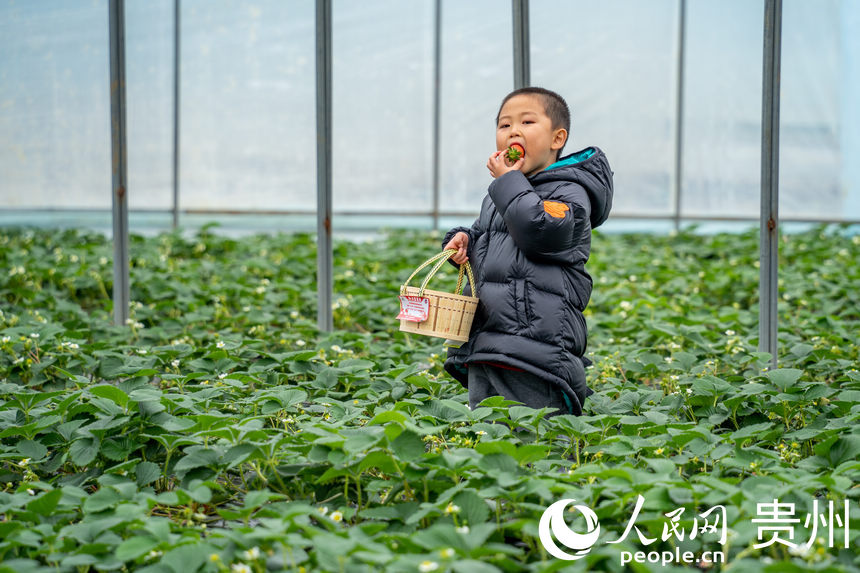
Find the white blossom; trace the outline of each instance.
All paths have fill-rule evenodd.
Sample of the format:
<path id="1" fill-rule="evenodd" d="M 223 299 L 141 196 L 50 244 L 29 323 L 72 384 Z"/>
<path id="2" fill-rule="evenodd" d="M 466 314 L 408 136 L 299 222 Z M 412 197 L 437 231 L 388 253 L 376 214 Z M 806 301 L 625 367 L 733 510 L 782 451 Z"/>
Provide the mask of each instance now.
<path id="1" fill-rule="evenodd" d="M 246 560 L 257 560 L 260 556 L 260 551 L 258 547 L 254 547 L 250 549 L 245 551 L 244 551 L 243 555 Z"/>

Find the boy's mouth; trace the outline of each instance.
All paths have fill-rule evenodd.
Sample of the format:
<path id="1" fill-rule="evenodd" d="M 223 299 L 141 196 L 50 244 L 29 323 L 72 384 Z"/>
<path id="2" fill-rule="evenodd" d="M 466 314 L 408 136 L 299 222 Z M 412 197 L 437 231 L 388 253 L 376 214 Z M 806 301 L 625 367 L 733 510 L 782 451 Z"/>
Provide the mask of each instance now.
<path id="1" fill-rule="evenodd" d="M 518 143 L 512 143 L 507 149 L 505 153 L 507 159 L 512 162 L 516 162 L 525 155 L 525 150 L 522 144 Z"/>

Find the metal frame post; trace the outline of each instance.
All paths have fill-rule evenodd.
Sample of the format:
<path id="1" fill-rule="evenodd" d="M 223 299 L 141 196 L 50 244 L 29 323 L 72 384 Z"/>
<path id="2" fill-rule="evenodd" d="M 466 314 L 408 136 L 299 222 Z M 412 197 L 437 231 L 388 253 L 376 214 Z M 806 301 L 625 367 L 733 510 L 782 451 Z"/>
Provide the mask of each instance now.
<path id="1" fill-rule="evenodd" d="M 129 280 L 127 174 L 126 120 L 126 92 L 124 30 L 124 0 L 109 0 L 110 81 L 112 166 L 112 210 L 114 253 L 114 281 L 113 288 L 114 322 L 118 325 L 124 325 L 129 317 Z"/>
<path id="2" fill-rule="evenodd" d="M 332 52 L 331 32 L 332 28 L 331 0 L 316 0 L 316 96 L 317 130 L 317 277 L 318 303 L 318 327 L 320 331 L 333 331 L 332 297 L 333 285 L 332 279 L 333 271 L 331 218 L 332 214 L 332 171 L 331 167 L 332 151 Z"/>
<path id="3" fill-rule="evenodd" d="M 432 223 L 434 231 L 439 228 L 440 193 L 440 122 L 441 88 L 441 30 L 442 0 L 435 0 L 434 33 L 434 73 L 433 96 L 433 147 L 432 154 L 433 158 L 432 173 Z"/>
<path id="4" fill-rule="evenodd" d="M 770 353 L 772 367 L 777 367 L 778 325 L 778 232 L 779 144 L 780 78 L 781 32 L 782 0 L 765 0 L 764 30 L 762 132 L 760 239 L 760 276 L 759 351 Z"/>
<path id="5" fill-rule="evenodd" d="M 513 19 L 513 45 L 514 57 L 513 61 L 514 73 L 514 89 L 519 89 L 530 85 L 530 49 L 529 26 L 529 0 L 512 0 Z"/>
<path id="6" fill-rule="evenodd" d="M 179 139 L 180 135 L 180 62 L 181 50 L 180 37 L 181 29 L 180 0 L 174 0 L 174 90 L 173 109 L 174 113 L 173 122 L 173 192 L 172 225 L 175 230 L 179 224 L 179 179 L 180 143 Z"/>
<path id="7" fill-rule="evenodd" d="M 683 150 L 684 78 L 686 34 L 686 0 L 678 0 L 678 26 L 676 84 L 675 135 L 673 192 L 674 206 L 674 227 L 676 231 L 680 230 L 682 193 L 683 161 Z"/>

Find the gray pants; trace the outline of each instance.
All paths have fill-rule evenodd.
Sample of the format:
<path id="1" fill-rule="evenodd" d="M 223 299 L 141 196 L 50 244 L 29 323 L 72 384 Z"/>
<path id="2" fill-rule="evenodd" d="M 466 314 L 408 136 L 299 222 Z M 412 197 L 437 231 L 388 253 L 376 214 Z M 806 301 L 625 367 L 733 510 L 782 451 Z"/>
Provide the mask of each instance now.
<path id="1" fill-rule="evenodd" d="M 470 408 L 475 409 L 480 402 L 486 398 L 499 395 L 509 400 L 520 402 L 529 407 L 537 409 L 545 407 L 556 408 L 555 412 L 549 412 L 546 417 L 570 413 L 562 391 L 555 384 L 545 381 L 530 373 L 510 370 L 479 363 L 469 363 L 468 368 L 468 381 L 469 403 Z"/>

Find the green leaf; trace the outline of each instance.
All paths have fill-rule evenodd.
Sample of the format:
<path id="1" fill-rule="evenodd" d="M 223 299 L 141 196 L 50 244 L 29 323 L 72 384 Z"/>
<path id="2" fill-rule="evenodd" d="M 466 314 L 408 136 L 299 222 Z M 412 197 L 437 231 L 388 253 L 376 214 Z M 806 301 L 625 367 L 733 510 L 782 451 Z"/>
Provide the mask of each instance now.
<path id="1" fill-rule="evenodd" d="M 117 387 L 112 385 L 98 385 L 90 388 L 90 391 L 93 395 L 108 399 L 112 401 L 123 408 L 126 408 L 128 404 L 129 398 L 127 394 Z"/>
<path id="2" fill-rule="evenodd" d="M 135 467 L 136 483 L 141 487 L 153 482 L 161 476 L 161 468 L 153 462 L 144 461 L 137 464 Z"/>
<path id="3" fill-rule="evenodd" d="M 102 511 L 111 507 L 118 503 L 121 499 L 117 491 L 109 487 L 103 487 L 84 501 L 83 508 L 87 513 L 96 513 Z"/>
<path id="4" fill-rule="evenodd" d="M 19 441 L 16 447 L 23 456 L 30 458 L 31 462 L 35 462 L 40 460 L 46 456 L 49 450 L 41 443 L 33 440 L 25 439 Z"/>
<path id="5" fill-rule="evenodd" d="M 860 455 L 860 435 L 854 434 L 848 434 L 840 437 L 831 445 L 825 455 L 830 461 L 833 467 L 838 466 L 844 462 L 857 460 Z"/>
<path id="6" fill-rule="evenodd" d="M 183 473 L 198 467 L 207 467 L 217 463 L 218 459 L 217 453 L 213 450 L 201 448 L 195 446 L 195 449 L 180 459 L 174 467 L 174 471 Z"/>
<path id="7" fill-rule="evenodd" d="M 63 493 L 61 489 L 55 489 L 44 493 L 26 505 L 29 510 L 44 516 L 49 516 L 54 510 L 62 497 Z"/>
<path id="8" fill-rule="evenodd" d="M 731 433 L 731 440 L 736 441 L 745 439 L 756 436 L 774 427 L 774 424 L 770 422 L 762 422 L 762 423 L 746 425 L 736 431 Z"/>
<path id="9" fill-rule="evenodd" d="M 766 373 L 767 378 L 775 385 L 784 391 L 796 385 L 797 380 L 802 376 L 803 371 L 796 369 L 786 368 L 788 369 L 779 369 L 771 370 Z"/>
<path id="10" fill-rule="evenodd" d="M 72 443 L 69 449 L 69 455 L 72 462 L 79 467 L 83 467 L 89 465 L 95 458 L 99 450 L 99 446 L 94 438 L 81 438 Z"/>
<path id="11" fill-rule="evenodd" d="M 502 570 L 491 564 L 471 559 L 466 559 L 464 560 L 458 560 L 453 563 L 452 570 L 457 573 L 501 573 Z"/>
<path id="12" fill-rule="evenodd" d="M 195 543 L 191 543 L 176 548 L 164 554 L 160 562 L 169 567 L 175 573 L 189 573 L 197 571 L 213 551 L 205 545 Z"/>
<path id="13" fill-rule="evenodd" d="M 421 438 L 410 430 L 404 430 L 391 444 L 391 449 L 399 459 L 406 461 L 413 461 L 419 458 L 424 454 L 425 448 L 424 443 Z"/>
<path id="14" fill-rule="evenodd" d="M 486 521 L 489 515 L 489 508 L 485 500 L 472 491 L 467 490 L 460 493 L 454 497 L 453 503 L 460 508 L 460 516 L 469 526 L 480 524 Z"/>
<path id="15" fill-rule="evenodd" d="M 692 385 L 693 392 L 695 395 L 718 396 L 732 390 L 733 386 L 726 381 L 711 375 L 707 375 L 700 378 L 694 379 Z"/>
<path id="16" fill-rule="evenodd" d="M 121 561 L 128 561 L 136 559 L 149 552 L 159 545 L 158 541 L 147 536 L 136 536 L 125 540 L 116 548 L 115 557 Z"/>

